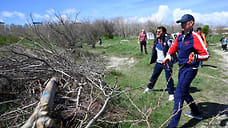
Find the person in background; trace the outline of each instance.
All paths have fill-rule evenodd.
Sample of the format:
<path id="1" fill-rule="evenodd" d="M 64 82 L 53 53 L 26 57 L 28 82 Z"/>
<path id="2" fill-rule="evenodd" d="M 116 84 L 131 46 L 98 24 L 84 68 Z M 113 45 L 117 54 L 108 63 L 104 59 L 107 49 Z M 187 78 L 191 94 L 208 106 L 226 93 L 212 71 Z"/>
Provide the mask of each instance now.
<path id="1" fill-rule="evenodd" d="M 166 128 L 176 128 L 178 125 L 180 119 L 184 101 L 186 101 L 189 106 L 191 110 L 190 112 L 186 112 L 185 115 L 199 120 L 203 119 L 199 110 L 195 103 L 193 98 L 190 94 L 189 88 L 190 88 L 191 83 L 197 74 L 198 71 L 199 61 L 204 61 L 208 60 L 209 56 L 207 49 L 202 39 L 199 34 L 195 33 L 193 30 L 193 26 L 195 22 L 194 18 L 193 16 L 189 14 L 185 14 L 176 23 L 181 23 L 182 33 L 179 34 L 176 39 L 174 43 L 170 48 L 165 58 L 162 62 L 162 64 L 166 64 L 166 62 L 171 60 L 171 56 L 178 52 L 178 57 L 179 73 L 178 82 L 174 96 L 174 101 L 173 114 L 172 118 L 170 122 Z"/>
<path id="2" fill-rule="evenodd" d="M 147 46 L 146 48 L 147 41 L 147 37 L 146 33 L 144 29 L 142 29 L 142 30 L 138 37 L 138 43 L 140 43 L 141 54 L 142 52 L 143 54 L 143 48 L 144 46 L 145 54 L 149 54 L 147 52 Z"/>
<path id="3" fill-rule="evenodd" d="M 102 45 L 102 41 L 100 37 L 98 42 L 100 46 Z"/>
<path id="4" fill-rule="evenodd" d="M 198 27 L 196 32 L 199 34 L 203 41 L 206 47 L 207 47 L 207 41 L 205 35 L 202 31 L 202 28 L 200 27 Z M 203 61 L 200 61 L 200 67 L 203 67 Z"/>
<path id="5" fill-rule="evenodd" d="M 154 39 L 154 43 L 152 51 L 151 59 L 150 64 L 156 63 L 155 64 L 154 68 L 153 73 L 150 79 L 150 83 L 148 83 L 147 87 L 144 91 L 144 93 L 148 92 L 149 91 L 154 87 L 157 80 L 163 69 L 165 70 L 165 74 L 167 83 L 167 87 L 169 95 L 169 101 L 173 101 L 174 99 L 174 83 L 172 77 L 172 63 L 168 64 L 170 65 L 165 65 L 161 64 L 161 63 L 166 56 L 168 51 L 172 44 L 172 40 L 167 36 L 166 35 L 166 31 L 167 31 L 165 27 L 161 26 L 157 28 L 157 36 L 155 40 Z"/>
<path id="6" fill-rule="evenodd" d="M 227 50 L 228 39 L 225 34 L 221 40 L 222 48 L 222 49 L 225 53 Z"/>

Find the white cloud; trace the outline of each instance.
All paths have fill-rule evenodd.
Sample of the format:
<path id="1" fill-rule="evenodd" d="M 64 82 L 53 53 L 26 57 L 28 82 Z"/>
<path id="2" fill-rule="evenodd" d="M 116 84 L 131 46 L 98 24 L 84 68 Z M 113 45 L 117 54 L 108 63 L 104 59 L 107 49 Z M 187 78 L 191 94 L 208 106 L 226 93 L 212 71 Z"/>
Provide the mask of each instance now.
<path id="1" fill-rule="evenodd" d="M 53 9 L 48 9 L 50 10 L 46 10 L 47 13 L 51 15 L 56 13 L 57 12 Z"/>
<path id="2" fill-rule="evenodd" d="M 13 12 L 3 11 L 2 14 L 3 17 L 9 17 L 7 18 L 15 17 L 19 17 L 21 19 L 25 19 L 25 15 L 23 13 L 15 11 Z"/>
<path id="3" fill-rule="evenodd" d="M 64 21 L 69 19 L 70 18 L 66 15 L 61 15 L 61 17 Z"/>
<path id="4" fill-rule="evenodd" d="M 228 12 L 216 12 L 208 14 L 202 14 L 194 12 L 192 12 L 192 10 L 188 9 L 190 10 L 182 10 L 178 8 L 173 11 L 173 21 L 175 22 L 180 19 L 183 15 L 188 13 L 189 14 L 193 15 L 197 24 L 198 23 L 206 24 L 214 26 L 223 25 L 227 25 L 228 21 Z"/>
<path id="5" fill-rule="evenodd" d="M 61 13 L 66 14 L 72 14 L 76 13 L 76 9 L 72 8 L 68 8 L 70 9 L 66 9 Z"/>
<path id="6" fill-rule="evenodd" d="M 164 5 L 160 5 L 158 9 L 158 12 L 155 13 L 150 16 L 146 17 L 137 18 L 137 19 L 139 22 L 143 23 L 149 21 L 153 21 L 158 23 L 162 23 L 169 24 L 171 19 L 172 24 L 173 23 L 174 23 L 178 20 L 185 14 L 190 14 L 194 16 L 196 23 L 201 23 L 206 25 L 217 26 L 221 25 L 226 26 L 228 23 L 228 12 L 217 12 L 205 14 L 202 14 L 198 12 L 194 12 L 190 9 L 183 9 L 177 8 L 172 11 L 173 10 L 170 10 L 168 6 Z M 136 17 L 134 17 L 130 20 L 134 21 L 135 18 L 136 20 Z"/>
<path id="7" fill-rule="evenodd" d="M 189 10 L 182 10 L 179 8 L 178 8 L 174 10 L 173 13 L 173 21 L 175 22 L 181 18 L 184 14 L 189 14 L 193 15 L 195 19 L 195 16 L 193 14 L 192 10 L 188 9 Z"/>
<path id="8" fill-rule="evenodd" d="M 20 12 L 15 11 L 14 14 L 22 19 L 26 18 L 25 17 L 25 14 L 24 14 Z"/>
<path id="9" fill-rule="evenodd" d="M 211 14 L 200 15 L 198 19 L 199 21 L 200 22 L 206 24 L 218 26 L 219 25 L 227 25 L 228 23 L 228 12 L 215 12 Z"/>
<path id="10" fill-rule="evenodd" d="M 133 23 L 137 21 L 137 17 L 136 16 L 134 17 L 128 18 L 125 22 L 129 23 Z"/>
<path id="11" fill-rule="evenodd" d="M 160 5 L 157 13 L 150 15 L 152 16 L 147 17 L 143 17 L 139 19 L 139 23 L 140 22 L 152 21 L 162 23 L 167 22 L 165 21 L 166 19 L 170 14 L 170 10 L 167 5 Z"/>
<path id="12" fill-rule="evenodd" d="M 13 17 L 13 13 L 12 12 L 4 11 L 2 13 L 3 18 L 4 17 Z"/>
<path id="13" fill-rule="evenodd" d="M 45 17 L 41 15 L 36 13 L 34 13 L 32 14 L 34 18 L 41 19 Z"/>

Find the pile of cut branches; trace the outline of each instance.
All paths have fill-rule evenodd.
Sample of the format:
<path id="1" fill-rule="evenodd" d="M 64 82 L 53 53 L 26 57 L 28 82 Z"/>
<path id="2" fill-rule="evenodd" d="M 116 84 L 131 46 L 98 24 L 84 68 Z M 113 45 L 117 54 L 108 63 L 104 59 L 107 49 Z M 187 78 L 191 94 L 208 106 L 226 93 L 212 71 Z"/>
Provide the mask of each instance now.
<path id="1" fill-rule="evenodd" d="M 36 47 L 30 48 L 18 44 L 4 47 L 0 48 L 0 93 L 1 97 L 0 104 L 0 123 L 0 127 L 19 127 L 23 126 L 35 110 L 36 106 L 40 106 L 40 99 L 44 94 L 45 88 L 48 82 L 53 76 L 58 78 L 55 96 L 52 106 L 49 110 L 47 115 L 57 122 L 50 127 L 88 127 L 99 122 L 105 122 L 117 120 L 121 120 L 125 116 L 127 111 L 111 102 L 111 99 L 118 100 L 118 97 L 122 94 L 130 91 L 132 89 L 126 89 L 124 90 L 117 86 L 117 79 L 115 85 L 108 85 L 104 80 L 104 76 L 105 72 L 103 63 L 101 58 L 92 55 L 85 57 L 82 53 L 78 59 L 73 59 L 73 52 L 61 49 L 53 51 Z M 35 123 L 38 119 L 34 119 L 33 126 L 38 127 Z"/>

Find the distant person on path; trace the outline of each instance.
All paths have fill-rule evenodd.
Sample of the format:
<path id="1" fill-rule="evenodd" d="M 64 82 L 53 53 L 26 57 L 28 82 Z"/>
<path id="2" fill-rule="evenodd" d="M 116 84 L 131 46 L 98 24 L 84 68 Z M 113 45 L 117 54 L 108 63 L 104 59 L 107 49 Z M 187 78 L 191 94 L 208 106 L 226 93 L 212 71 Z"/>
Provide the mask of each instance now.
<path id="1" fill-rule="evenodd" d="M 147 41 L 147 37 L 146 33 L 144 29 L 142 29 L 142 30 L 138 37 L 138 43 L 140 43 L 141 54 L 142 52 L 143 54 L 143 47 L 144 45 L 145 54 L 147 54 L 147 46 L 146 48 Z"/>
<path id="2" fill-rule="evenodd" d="M 161 26 L 157 28 L 157 35 L 155 41 L 154 39 L 154 43 L 151 58 L 150 64 L 156 63 L 155 64 L 154 68 L 153 73 L 150 79 L 150 83 L 148 83 L 147 87 L 144 91 L 144 93 L 148 92 L 148 91 L 152 90 L 155 85 L 156 82 L 163 69 L 165 70 L 165 74 L 167 83 L 167 87 L 169 95 L 169 101 L 173 101 L 174 99 L 174 83 L 172 77 L 172 67 L 173 67 L 172 63 L 165 65 L 161 64 L 161 63 L 166 56 L 168 51 L 172 44 L 172 40 L 167 36 L 166 35 L 166 31 L 167 31 L 165 27 Z"/>
<path id="3" fill-rule="evenodd" d="M 178 57 L 179 73 L 178 82 L 174 96 L 174 103 L 173 114 L 172 118 L 170 122 L 166 128 L 176 128 L 178 124 L 180 119 L 184 101 L 186 101 L 189 106 L 191 110 L 191 112 L 186 112 L 185 115 L 201 120 L 202 118 L 201 114 L 199 111 L 193 98 L 190 94 L 189 90 L 191 83 L 197 74 L 198 71 L 199 61 L 204 61 L 208 60 L 209 56 L 207 49 L 203 41 L 199 35 L 193 31 L 193 26 L 195 22 L 195 21 L 193 16 L 189 14 L 186 14 L 181 17 L 181 19 L 177 21 L 177 23 L 181 23 L 182 33 L 179 34 L 176 39 L 174 43 L 170 48 L 167 55 L 163 61 L 162 64 L 166 64 L 166 61 L 171 60 L 171 56 L 175 54 L 174 53 L 178 52 Z"/>
<path id="4" fill-rule="evenodd" d="M 102 45 L 102 41 L 100 37 L 98 42 L 100 46 Z"/>
<path id="5" fill-rule="evenodd" d="M 207 47 L 207 41 L 205 35 L 202 31 L 202 29 L 203 28 L 199 27 L 197 28 L 197 32 L 201 37 L 206 47 Z M 200 66 L 203 67 L 203 61 L 200 61 Z"/>
<path id="6" fill-rule="evenodd" d="M 222 49 L 225 53 L 227 50 L 228 39 L 225 34 L 221 40 L 220 40 L 222 45 Z"/>

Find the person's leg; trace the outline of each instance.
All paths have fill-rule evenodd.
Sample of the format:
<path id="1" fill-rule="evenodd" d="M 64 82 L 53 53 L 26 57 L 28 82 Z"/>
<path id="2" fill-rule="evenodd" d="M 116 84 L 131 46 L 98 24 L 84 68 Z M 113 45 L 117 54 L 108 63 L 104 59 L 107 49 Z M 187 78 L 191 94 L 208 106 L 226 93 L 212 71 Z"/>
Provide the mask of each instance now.
<path id="1" fill-rule="evenodd" d="M 190 105 L 189 105 L 192 111 L 197 113 L 199 112 L 197 107 L 195 103 L 193 103 L 194 101 L 192 97 L 189 92 L 189 88 L 192 81 L 195 77 L 197 73 L 198 69 L 192 69 L 192 67 L 188 68 L 187 68 L 183 67 L 185 68 L 180 69 L 179 73 L 179 77 L 178 84 L 176 88 L 176 90 L 174 96 L 174 102 L 173 115 L 172 119 L 169 124 L 170 127 L 177 127 L 177 126 L 179 122 L 182 110 L 184 99 L 189 104 L 190 102 Z"/>
<path id="2" fill-rule="evenodd" d="M 168 93 L 170 94 L 174 94 L 174 82 L 172 76 L 172 67 L 167 67 L 167 65 L 162 66 L 164 67 L 165 71 L 166 80 L 167 84 Z"/>
<path id="3" fill-rule="evenodd" d="M 147 87 L 150 89 L 152 89 L 154 86 L 158 78 L 162 71 L 163 67 L 162 66 L 164 65 L 157 63 L 155 63 L 154 70 L 152 75 L 150 79 L 150 83 L 148 83 Z"/>
<path id="4" fill-rule="evenodd" d="M 179 75 L 178 82 L 174 96 L 174 102 L 173 115 L 172 119 L 169 124 L 170 127 L 177 127 L 178 124 L 180 119 L 183 106 L 184 100 L 187 100 L 192 101 L 190 100 L 191 98 L 193 99 L 189 93 L 189 87 L 197 72 L 197 71 L 191 74 L 191 70 L 189 70 L 189 68 L 184 67 L 179 70 Z"/>
<path id="5" fill-rule="evenodd" d="M 197 75 L 198 69 L 195 69 L 189 68 L 187 73 L 186 74 L 185 80 L 183 84 L 185 85 L 182 90 L 183 90 L 184 99 L 187 103 L 188 105 L 189 103 L 189 106 L 192 112 L 194 112 L 194 114 L 199 115 L 200 113 L 197 107 L 195 102 L 194 101 L 193 97 L 191 96 L 189 91 L 190 85 L 192 81 L 195 77 Z"/>
<path id="6" fill-rule="evenodd" d="M 201 61 L 199 63 L 201 68 L 202 66 L 203 68 L 203 61 Z"/>
<path id="7" fill-rule="evenodd" d="M 225 45 L 222 44 L 222 49 L 224 52 L 225 48 Z"/>
<path id="8" fill-rule="evenodd" d="M 144 46 L 145 54 L 149 54 L 147 52 L 147 43 L 145 42 Z"/>
<path id="9" fill-rule="evenodd" d="M 141 53 L 143 53 L 143 42 L 140 42 L 140 45 Z"/>
<path id="10" fill-rule="evenodd" d="M 173 116 L 169 124 L 168 123 L 169 127 L 177 127 L 177 126 L 179 122 L 182 110 L 180 108 L 184 107 L 183 106 L 184 99 L 183 99 L 181 91 L 181 88 L 184 77 L 184 71 L 182 67 L 179 71 L 178 83 L 176 89 L 174 96 L 174 103 L 173 112 Z"/>

